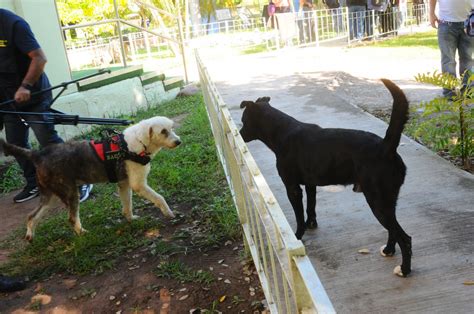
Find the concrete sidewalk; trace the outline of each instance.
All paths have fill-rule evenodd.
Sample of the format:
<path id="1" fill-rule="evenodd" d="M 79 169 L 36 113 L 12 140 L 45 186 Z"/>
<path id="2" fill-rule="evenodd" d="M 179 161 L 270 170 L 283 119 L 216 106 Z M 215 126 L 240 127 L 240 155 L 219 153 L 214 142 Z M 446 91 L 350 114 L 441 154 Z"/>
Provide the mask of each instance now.
<path id="1" fill-rule="evenodd" d="M 372 214 L 362 194 L 352 192 L 352 187 L 332 186 L 318 188 L 317 201 L 318 229 L 306 232 L 303 239 L 309 255 L 336 310 L 340 313 L 414 312 L 419 313 L 468 313 L 474 308 L 474 286 L 464 285 L 466 281 L 474 281 L 474 176 L 459 169 L 422 146 L 403 136 L 398 151 L 407 165 L 407 176 L 399 197 L 397 216 L 401 225 L 413 240 L 413 272 L 409 278 L 403 279 L 392 274 L 393 268 L 401 263 L 401 254 L 397 245 L 397 254 L 391 258 L 381 257 L 378 250 L 387 240 L 387 233 Z M 239 105 L 242 100 L 253 100 L 262 96 L 270 96 L 272 105 L 302 121 L 316 123 L 324 127 L 355 128 L 373 132 L 383 137 L 387 127 L 386 123 L 366 113 L 345 98 L 340 96 L 327 72 L 340 71 L 352 63 L 370 62 L 372 71 L 352 70 L 347 72 L 366 81 L 365 93 L 386 103 L 391 108 L 391 97 L 376 77 L 389 77 L 406 90 L 409 98 L 425 87 L 414 84 L 411 78 L 417 73 L 429 71 L 438 65 L 438 52 L 426 59 L 426 54 L 414 61 L 409 55 L 406 60 L 383 56 L 364 59 L 341 60 L 341 56 L 350 56 L 343 50 L 330 50 L 307 48 L 282 50 L 276 53 L 236 57 L 221 61 L 204 59 L 212 79 L 231 110 L 234 119 L 239 126 L 241 114 Z M 274 154 L 260 142 L 251 142 L 249 147 L 291 225 L 295 230 L 295 218 L 283 185 L 276 171 Z M 358 254 L 359 249 L 368 249 L 370 254 Z"/>

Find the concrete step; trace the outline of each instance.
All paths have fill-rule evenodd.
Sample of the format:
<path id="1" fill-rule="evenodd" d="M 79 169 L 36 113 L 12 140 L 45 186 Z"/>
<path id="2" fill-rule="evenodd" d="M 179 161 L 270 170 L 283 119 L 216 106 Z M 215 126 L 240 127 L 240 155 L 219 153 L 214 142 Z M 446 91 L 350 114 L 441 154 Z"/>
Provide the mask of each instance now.
<path id="1" fill-rule="evenodd" d="M 143 86 L 159 81 L 164 81 L 166 77 L 164 73 L 161 73 L 154 71 L 146 73 L 145 73 L 142 75 L 140 77 Z"/>
<path id="2" fill-rule="evenodd" d="M 171 90 L 171 89 L 184 86 L 184 82 L 183 78 L 179 77 L 172 77 L 165 79 L 163 82 L 165 91 Z"/>
<path id="3" fill-rule="evenodd" d="M 143 75 L 143 65 L 136 65 L 132 66 L 118 70 L 113 71 L 110 73 L 94 77 L 78 82 L 77 85 L 79 91 L 83 91 L 92 89 L 100 87 L 114 83 L 123 80 Z"/>

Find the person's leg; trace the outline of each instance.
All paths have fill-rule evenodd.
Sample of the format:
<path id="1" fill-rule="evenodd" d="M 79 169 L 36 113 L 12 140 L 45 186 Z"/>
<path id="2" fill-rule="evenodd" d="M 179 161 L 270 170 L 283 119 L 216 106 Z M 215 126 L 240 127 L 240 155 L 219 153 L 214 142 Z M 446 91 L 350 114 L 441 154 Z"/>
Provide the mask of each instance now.
<path id="1" fill-rule="evenodd" d="M 31 123 L 30 126 L 34 133 L 41 147 L 45 147 L 51 144 L 63 143 L 63 140 L 59 136 L 55 129 L 54 124 L 45 124 Z M 47 112 L 50 100 L 46 100 L 38 105 L 37 105 L 30 109 L 29 111 L 38 113 Z M 30 115 L 25 117 L 25 120 L 30 121 L 38 121 L 43 119 L 41 117 L 35 116 Z"/>
<path id="2" fill-rule="evenodd" d="M 354 39 L 356 36 L 357 27 L 356 16 L 355 8 L 354 6 L 350 6 L 348 7 L 349 17 L 349 32 L 350 40 Z"/>
<path id="3" fill-rule="evenodd" d="M 459 31 L 458 29 L 459 37 L 458 53 L 459 55 L 459 73 L 462 75 L 466 70 L 469 71 L 467 76 L 466 74 L 463 79 L 463 83 L 466 84 L 470 75 L 474 74 L 474 62 L 473 58 L 474 52 L 474 37 L 470 37 L 465 33 L 462 25 L 459 25 Z"/>
<path id="4" fill-rule="evenodd" d="M 4 116 L 4 122 L 6 139 L 8 143 L 16 145 L 25 148 L 31 148 L 28 141 L 29 127 L 22 122 L 21 121 L 18 115 L 9 114 Z M 36 187 L 35 167 L 32 162 L 23 157 L 18 157 L 14 156 L 23 172 L 23 175 L 25 179 L 27 188 L 32 188 Z"/>
<path id="5" fill-rule="evenodd" d="M 373 10 L 366 10 L 365 13 L 365 25 L 366 33 L 367 37 L 372 37 L 373 35 L 373 17 L 375 13 L 375 11 Z"/>
<path id="6" fill-rule="evenodd" d="M 456 61 L 455 59 L 458 39 L 453 24 L 444 23 L 440 23 L 438 27 L 438 41 L 441 54 L 441 67 L 442 73 L 449 73 L 455 77 L 456 77 Z M 452 95 L 452 91 L 448 89 L 443 89 L 443 95 L 448 97 Z"/>
<path id="7" fill-rule="evenodd" d="M 357 39 L 361 39 L 364 37 L 365 29 L 365 7 L 363 6 L 356 6 L 356 11 L 357 29 L 356 34 Z"/>

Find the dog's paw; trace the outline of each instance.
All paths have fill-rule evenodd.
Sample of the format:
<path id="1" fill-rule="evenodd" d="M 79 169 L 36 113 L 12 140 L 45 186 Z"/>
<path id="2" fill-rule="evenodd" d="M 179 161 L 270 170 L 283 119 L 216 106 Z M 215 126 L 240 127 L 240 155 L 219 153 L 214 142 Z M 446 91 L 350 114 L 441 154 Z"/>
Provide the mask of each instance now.
<path id="1" fill-rule="evenodd" d="M 89 231 L 81 227 L 80 229 L 75 229 L 75 231 L 77 235 L 81 235 L 86 233 Z"/>
<path id="2" fill-rule="evenodd" d="M 165 213 L 163 214 L 167 217 L 170 218 L 174 218 L 176 217 L 174 213 L 170 210 Z"/>
<path id="3" fill-rule="evenodd" d="M 386 249 L 386 245 L 383 245 L 380 249 L 380 254 L 384 257 L 392 257 L 394 255 L 395 251 L 387 251 Z"/>
<path id="4" fill-rule="evenodd" d="M 308 219 L 305 224 L 305 227 L 308 229 L 316 229 L 318 227 L 318 223 L 317 223 L 316 219 Z"/>
<path id="5" fill-rule="evenodd" d="M 405 271 L 405 272 L 403 271 L 401 266 L 399 265 L 395 267 L 393 271 L 394 274 L 400 277 L 407 277 L 408 275 L 411 271 Z"/>
<path id="6" fill-rule="evenodd" d="M 25 239 L 27 241 L 31 243 L 33 240 L 33 235 L 31 234 L 26 234 Z"/>
<path id="7" fill-rule="evenodd" d="M 130 222 L 134 220 L 139 219 L 140 217 L 139 215 L 135 215 L 133 214 L 129 216 L 126 216 L 127 221 Z"/>
<path id="8" fill-rule="evenodd" d="M 305 231 L 303 230 L 304 231 L 297 230 L 297 233 L 296 231 L 295 235 L 298 240 L 301 240 L 303 236 Z"/>

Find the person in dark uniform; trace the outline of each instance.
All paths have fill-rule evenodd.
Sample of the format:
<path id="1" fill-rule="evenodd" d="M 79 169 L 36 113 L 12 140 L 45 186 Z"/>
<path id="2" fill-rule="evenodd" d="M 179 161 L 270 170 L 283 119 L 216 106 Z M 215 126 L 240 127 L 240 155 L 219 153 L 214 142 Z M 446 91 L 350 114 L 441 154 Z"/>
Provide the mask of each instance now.
<path id="1" fill-rule="evenodd" d="M 4 9 L 0 9 L 0 103 L 13 99 L 16 103 L 0 109 L 4 110 L 30 112 L 48 112 L 52 99 L 51 91 L 32 97 L 31 94 L 51 87 L 48 77 L 44 72 L 44 68 L 47 61 L 46 56 L 37 41 L 29 25 L 24 19 L 12 12 Z M 28 121 L 39 119 L 31 115 L 5 114 L 2 116 L 7 142 L 26 148 L 30 148 L 28 135 L 30 126 L 39 143 L 43 147 L 51 144 L 63 142 L 54 128 L 54 124 L 40 124 L 28 123 Z M 18 195 L 14 196 L 14 202 L 23 202 L 31 199 L 39 195 L 37 186 L 34 166 L 30 161 L 23 158 L 16 158 L 22 170 L 27 185 Z M 80 188 L 81 201 L 86 200 L 93 185 L 85 185 Z"/>

